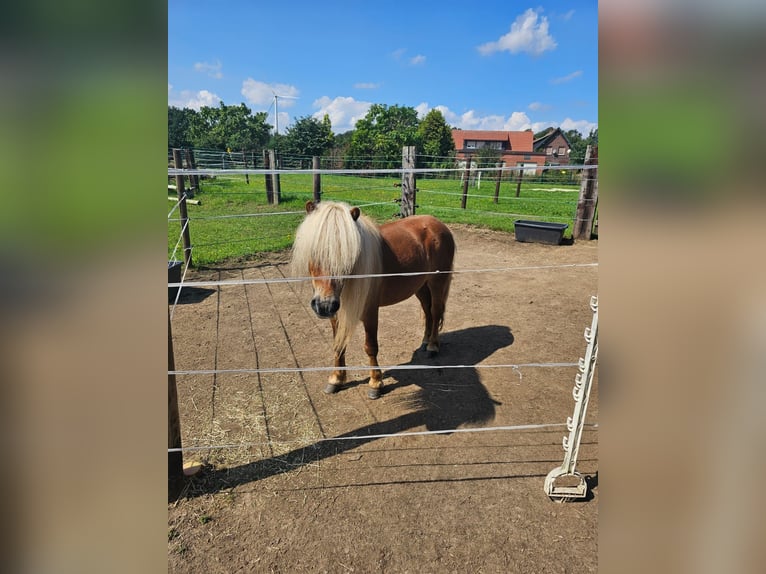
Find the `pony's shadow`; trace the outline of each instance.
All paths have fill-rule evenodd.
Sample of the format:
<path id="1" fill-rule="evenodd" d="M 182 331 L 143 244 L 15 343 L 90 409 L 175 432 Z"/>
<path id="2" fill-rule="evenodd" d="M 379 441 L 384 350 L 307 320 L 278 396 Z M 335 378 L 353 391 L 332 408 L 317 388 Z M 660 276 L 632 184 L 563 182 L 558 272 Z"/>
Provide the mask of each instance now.
<path id="1" fill-rule="evenodd" d="M 181 288 L 181 292 L 177 302 L 179 305 L 194 304 L 200 303 L 217 291 L 214 289 L 201 288 L 193 287 L 185 287 L 187 286 Z M 177 288 L 168 288 L 168 303 L 173 304 L 176 300 Z"/>
<path id="2" fill-rule="evenodd" d="M 430 359 L 423 349 L 416 350 L 409 361 L 398 366 L 400 367 L 425 365 L 446 368 L 383 371 L 384 386 L 383 395 L 392 403 L 397 403 L 413 413 L 382 423 L 389 427 L 399 421 L 400 428 L 391 432 L 396 432 L 424 424 L 428 430 L 447 430 L 463 425 L 478 425 L 486 423 L 494 418 L 494 408 L 498 403 L 492 399 L 481 382 L 476 367 L 453 368 L 452 365 L 473 365 L 485 359 L 498 350 L 511 345 L 515 339 L 507 326 L 490 325 L 445 333 L 440 336 L 440 354 Z M 366 379 L 349 382 L 346 386 L 366 385 Z M 415 386 L 414 392 L 397 393 L 398 390 L 409 390 Z"/>
<path id="3" fill-rule="evenodd" d="M 498 350 L 513 344 L 514 338 L 508 326 L 489 325 L 444 333 L 440 337 L 440 355 L 429 359 L 423 351 L 415 350 L 410 361 L 401 365 L 444 365 L 443 369 L 392 370 L 384 373 L 384 377 L 394 381 L 387 381 L 382 400 L 400 403 L 406 413 L 393 419 L 374 423 L 344 434 L 339 437 L 357 437 L 352 440 L 324 441 L 296 449 L 285 454 L 227 469 L 206 469 L 197 477 L 191 479 L 190 489 L 176 483 L 169 488 L 169 499 L 174 500 L 184 491 L 189 497 L 212 493 L 290 471 L 297 467 L 338 454 L 375 440 L 365 436 L 397 433 L 422 426 L 430 430 L 449 430 L 464 425 L 472 426 L 483 425 L 494 419 L 496 406 L 500 404 L 493 399 L 481 382 L 477 369 L 469 366 L 462 368 L 448 368 L 449 365 L 473 365 L 482 361 Z M 342 401 L 342 394 L 336 398 Z"/>

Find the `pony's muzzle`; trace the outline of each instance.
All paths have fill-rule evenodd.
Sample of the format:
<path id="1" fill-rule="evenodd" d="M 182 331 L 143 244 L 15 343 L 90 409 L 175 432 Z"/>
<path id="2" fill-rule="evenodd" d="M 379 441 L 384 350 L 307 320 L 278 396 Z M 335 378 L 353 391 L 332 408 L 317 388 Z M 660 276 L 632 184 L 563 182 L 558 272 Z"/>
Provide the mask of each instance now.
<path id="1" fill-rule="evenodd" d="M 326 298 L 314 297 L 311 301 L 311 307 L 318 316 L 324 318 L 331 318 L 335 316 L 340 306 L 340 301 L 336 298 Z"/>

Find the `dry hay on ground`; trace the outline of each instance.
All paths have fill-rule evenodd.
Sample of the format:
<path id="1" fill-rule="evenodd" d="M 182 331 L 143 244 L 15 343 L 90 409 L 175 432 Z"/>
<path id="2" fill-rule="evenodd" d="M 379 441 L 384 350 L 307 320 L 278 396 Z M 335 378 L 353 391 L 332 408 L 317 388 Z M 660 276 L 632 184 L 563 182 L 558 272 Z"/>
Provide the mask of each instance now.
<path id="1" fill-rule="evenodd" d="M 561 463 L 564 428 L 401 437 L 317 443 L 318 438 L 461 428 L 564 422 L 573 410 L 572 388 L 577 368 L 564 368 L 397 370 L 384 374 L 388 392 L 375 402 L 366 398 L 365 372 L 351 373 L 349 387 L 332 397 L 322 393 L 327 372 L 194 375 L 177 377 L 184 445 L 239 444 L 247 446 L 186 454 L 186 459 L 205 458 L 209 468 L 188 484 L 183 497 L 169 504 L 168 558 L 170 572 L 538 572 L 597 571 L 597 495 L 585 502 L 554 504 L 543 494 L 543 480 L 548 471 Z M 456 274 L 448 303 L 440 356 L 432 364 L 514 364 L 575 361 L 585 353 L 584 330 L 591 322 L 590 296 L 597 293 L 597 267 Z M 190 290 L 184 294 L 172 320 L 177 370 L 277 368 L 328 366 L 332 361 L 329 324 L 316 318 L 308 307 L 309 288 L 291 282 Z M 457 244 L 456 270 L 597 262 L 597 242 L 577 242 L 565 247 L 516 242 L 506 234 L 452 225 Z M 422 337 L 421 313 L 416 298 L 380 311 L 380 365 L 429 364 L 429 360 L 415 351 Z M 281 278 L 287 273 L 285 255 L 197 271 L 191 280 Z M 596 485 L 598 465 L 597 430 L 585 430 L 578 468 Z M 366 365 L 360 329 L 349 348 L 348 365 Z M 588 421 L 598 420 L 597 378 L 588 410 Z"/>

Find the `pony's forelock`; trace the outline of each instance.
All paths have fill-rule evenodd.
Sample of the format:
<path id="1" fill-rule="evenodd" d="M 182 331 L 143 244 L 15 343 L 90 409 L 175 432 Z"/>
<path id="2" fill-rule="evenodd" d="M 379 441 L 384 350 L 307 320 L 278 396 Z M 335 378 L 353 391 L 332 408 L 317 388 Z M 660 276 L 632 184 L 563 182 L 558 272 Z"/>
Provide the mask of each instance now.
<path id="1" fill-rule="evenodd" d="M 355 221 L 347 204 L 332 202 L 321 202 L 303 221 L 297 231 L 292 253 L 291 270 L 294 275 L 303 276 L 308 275 L 310 263 L 318 266 L 324 274 L 333 276 L 346 275 L 366 275 L 380 273 L 382 267 L 381 260 L 380 237 L 377 227 L 370 219 L 361 214 Z M 370 296 L 377 296 L 378 279 L 366 277 L 358 279 L 346 279 L 341 293 L 340 306 L 337 317 L 338 327 L 334 345 L 337 352 L 344 349 L 356 326 L 361 319 Z"/>
<path id="2" fill-rule="evenodd" d="M 292 271 L 295 275 L 302 276 L 308 273 L 310 262 L 319 267 L 326 275 L 346 275 L 351 273 L 361 252 L 362 246 L 361 235 L 356 223 L 351 216 L 349 209 L 345 204 L 330 202 L 322 202 L 304 220 L 297 230 L 292 255 Z"/>

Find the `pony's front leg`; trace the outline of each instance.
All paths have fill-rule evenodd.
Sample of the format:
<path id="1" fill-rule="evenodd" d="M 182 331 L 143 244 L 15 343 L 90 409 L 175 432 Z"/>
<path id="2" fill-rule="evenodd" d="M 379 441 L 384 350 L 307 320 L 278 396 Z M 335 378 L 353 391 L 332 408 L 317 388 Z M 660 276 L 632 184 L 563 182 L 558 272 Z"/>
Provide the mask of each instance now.
<path id="1" fill-rule="evenodd" d="M 346 366 L 345 361 L 345 347 L 341 352 L 335 351 L 334 356 L 334 365 L 335 369 L 332 373 L 328 380 L 328 383 L 324 389 L 324 392 L 328 394 L 332 394 L 338 391 L 341 385 L 346 381 L 347 375 L 347 371 L 341 368 Z M 337 330 L 337 319 L 334 317 L 330 319 L 333 333 L 333 339 L 334 341 Z"/>
<path id="2" fill-rule="evenodd" d="M 365 343 L 364 348 L 369 360 L 369 364 L 371 368 L 369 382 L 368 397 L 373 400 L 379 398 L 381 394 L 383 386 L 382 377 L 377 358 L 378 350 L 377 330 L 378 326 L 378 311 L 376 307 L 375 312 L 370 312 L 364 321 L 365 337 Z"/>

